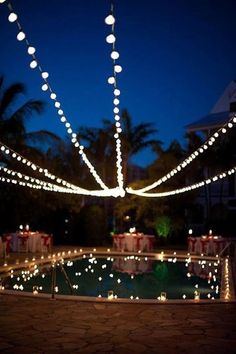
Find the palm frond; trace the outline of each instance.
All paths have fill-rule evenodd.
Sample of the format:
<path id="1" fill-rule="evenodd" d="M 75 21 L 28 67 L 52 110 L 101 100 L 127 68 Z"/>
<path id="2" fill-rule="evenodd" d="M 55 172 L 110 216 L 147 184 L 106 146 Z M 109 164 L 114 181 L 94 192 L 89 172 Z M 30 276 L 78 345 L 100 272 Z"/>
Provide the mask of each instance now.
<path id="1" fill-rule="evenodd" d="M 7 117 L 4 117 L 4 116 L 7 109 L 14 104 L 19 95 L 20 94 L 24 94 L 25 92 L 25 86 L 21 83 L 15 83 L 6 89 L 2 94 L 0 102 L 0 119 L 3 119 Z M 1 77 L 2 81 L 1 84 L 3 83 L 3 79 Z"/>

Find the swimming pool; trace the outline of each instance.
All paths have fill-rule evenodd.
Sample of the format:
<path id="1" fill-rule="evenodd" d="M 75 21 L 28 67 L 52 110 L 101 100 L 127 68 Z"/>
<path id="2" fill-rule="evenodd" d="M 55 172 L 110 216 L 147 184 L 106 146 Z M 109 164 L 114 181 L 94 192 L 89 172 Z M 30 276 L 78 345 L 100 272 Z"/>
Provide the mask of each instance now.
<path id="1" fill-rule="evenodd" d="M 116 301 L 124 299 L 135 301 L 142 300 L 158 301 L 162 302 L 166 300 L 215 300 L 220 299 L 222 291 L 222 262 L 218 259 L 194 259 L 189 256 L 185 258 L 178 258 L 174 255 L 153 254 L 152 256 L 138 255 L 125 255 L 109 254 L 105 256 L 104 254 L 85 253 L 76 258 L 72 257 L 66 259 L 61 257 L 54 259 L 50 263 L 39 265 L 35 263 L 29 267 L 13 270 L 1 279 L 5 290 L 16 293 L 25 292 L 37 295 L 50 294 L 54 297 L 58 296 L 88 297 L 96 300 L 103 299 Z"/>

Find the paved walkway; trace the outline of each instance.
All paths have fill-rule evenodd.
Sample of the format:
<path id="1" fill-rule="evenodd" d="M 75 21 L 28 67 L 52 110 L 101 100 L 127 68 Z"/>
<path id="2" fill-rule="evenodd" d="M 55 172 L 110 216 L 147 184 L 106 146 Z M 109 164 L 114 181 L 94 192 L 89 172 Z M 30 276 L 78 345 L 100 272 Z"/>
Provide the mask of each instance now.
<path id="1" fill-rule="evenodd" d="M 217 353 L 236 354 L 236 303 L 212 304 L 129 304 L 107 303 L 94 303 L 74 301 L 19 297 L 5 294 L 0 296 L 0 353 L 22 354 L 79 353 L 100 353 L 105 354 L 120 353 L 137 353 L 152 354 L 156 353 L 185 354 L 204 354 Z M 14 263 L 12 256 L 8 261 Z"/>
<path id="2" fill-rule="evenodd" d="M 236 353 L 236 304 L 213 304 L 209 305 L 189 304 L 174 305 L 160 304 L 155 305 L 131 304 L 90 303 L 86 302 L 41 299 L 37 298 L 28 298 L 6 295 L 0 295 L 0 352 L 16 354 L 79 353 L 141 353 L 150 354 L 154 353 L 171 354 L 186 353 L 197 354 L 222 353 L 231 354 Z"/>

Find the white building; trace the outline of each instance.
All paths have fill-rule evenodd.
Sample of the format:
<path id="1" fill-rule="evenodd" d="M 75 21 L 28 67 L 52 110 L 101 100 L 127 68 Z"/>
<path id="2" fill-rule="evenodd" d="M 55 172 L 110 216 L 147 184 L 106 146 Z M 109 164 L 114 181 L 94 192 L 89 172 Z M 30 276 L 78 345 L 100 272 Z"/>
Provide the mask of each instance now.
<path id="1" fill-rule="evenodd" d="M 228 218 L 236 218 L 236 178 L 234 174 L 207 186 L 207 188 L 202 188 L 197 199 L 197 202 L 201 207 L 204 220 L 217 216 L 212 213 L 219 213 L 219 219 L 221 216 L 223 221 L 223 215 L 220 214 L 223 210 L 228 216 Z M 236 81 L 231 81 L 213 107 L 209 114 L 185 127 L 188 132 L 194 132 L 203 134 L 206 139 L 214 134 L 213 133 L 227 123 L 232 116 L 236 111 Z M 204 172 L 206 178 L 223 171 L 212 170 L 211 168 L 207 168 Z M 235 155 L 235 159 L 233 159 L 232 164 L 236 165 L 236 145 L 235 143 L 233 151 Z"/>

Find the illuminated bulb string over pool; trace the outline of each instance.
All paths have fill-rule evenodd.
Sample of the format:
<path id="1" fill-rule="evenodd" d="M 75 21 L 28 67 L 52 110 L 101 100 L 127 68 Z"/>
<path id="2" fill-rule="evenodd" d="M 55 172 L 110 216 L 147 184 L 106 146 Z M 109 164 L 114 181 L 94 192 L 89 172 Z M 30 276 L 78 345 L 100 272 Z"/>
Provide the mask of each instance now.
<path id="1" fill-rule="evenodd" d="M 16 171 L 0 169 L 3 172 L 8 174 L 7 178 L 2 176 L 0 181 L 5 182 L 23 185 L 24 186 L 49 190 L 56 192 L 90 195 L 102 197 L 106 196 L 121 197 L 125 196 L 124 183 L 122 169 L 122 163 L 121 142 L 120 135 L 122 131 L 119 112 L 120 97 L 120 91 L 117 86 L 117 75 L 122 71 L 122 67 L 117 61 L 120 55 L 115 46 L 116 41 L 115 30 L 115 18 L 112 4 L 110 14 L 105 18 L 105 22 L 111 30 L 106 37 L 106 42 L 112 45 L 112 50 L 110 54 L 113 66 L 113 74 L 108 78 L 108 82 L 113 88 L 113 109 L 115 124 L 115 132 L 114 136 L 116 147 L 116 159 L 117 179 L 118 187 L 110 189 L 106 186 L 97 173 L 94 167 L 88 159 L 84 151 L 84 146 L 79 143 L 77 135 L 73 131 L 71 125 L 66 117 L 56 94 L 52 89 L 48 81 L 49 73 L 43 70 L 36 55 L 36 49 L 29 41 L 19 21 L 17 13 L 13 9 L 11 3 L 7 1 L 7 5 L 10 12 L 8 17 L 9 23 L 16 23 L 18 28 L 17 40 L 26 42 L 27 52 L 31 59 L 29 65 L 31 69 L 38 69 L 43 83 L 41 87 L 42 91 L 48 92 L 51 101 L 57 111 L 58 116 L 60 120 L 64 125 L 73 145 L 78 149 L 82 159 L 88 167 L 90 172 L 102 189 L 93 191 L 81 188 L 66 181 L 44 169 L 25 158 L 2 143 L 0 143 L 0 151 L 5 154 L 10 156 L 19 162 L 29 167 L 31 170 L 40 172 L 46 177 L 55 181 L 58 185 L 43 181 L 39 179 L 22 174 Z M 227 171 L 213 177 L 189 186 L 166 192 L 158 193 L 145 193 L 148 191 L 159 186 L 174 176 L 197 158 L 215 143 L 221 134 L 225 134 L 233 127 L 236 122 L 236 116 L 230 116 L 228 122 L 216 132 L 203 144 L 176 167 L 164 176 L 150 185 L 140 189 L 134 190 L 131 188 L 126 188 L 126 192 L 144 197 L 160 197 L 169 196 L 190 191 L 223 178 L 230 174 L 235 173 L 235 167 Z M 6 0 L 0 0 L 3 4 Z"/>

